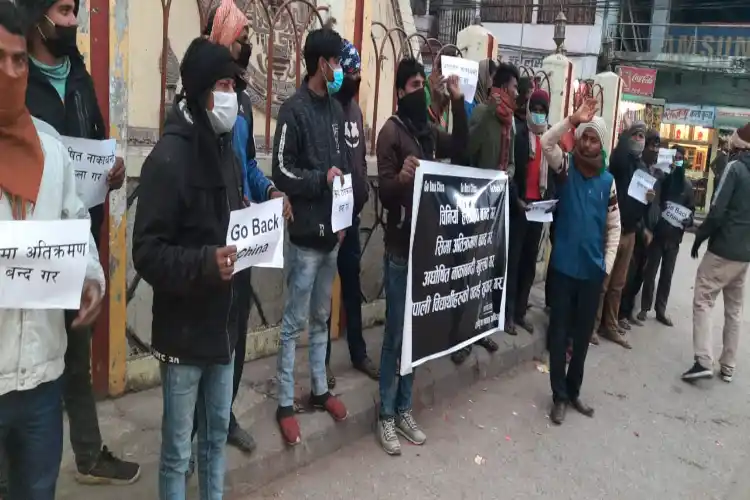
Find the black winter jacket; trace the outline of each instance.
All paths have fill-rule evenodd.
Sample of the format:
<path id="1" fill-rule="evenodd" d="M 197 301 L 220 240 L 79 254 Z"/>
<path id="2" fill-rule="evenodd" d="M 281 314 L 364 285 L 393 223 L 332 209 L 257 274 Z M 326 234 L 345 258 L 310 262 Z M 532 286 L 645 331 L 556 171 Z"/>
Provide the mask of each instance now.
<path id="1" fill-rule="evenodd" d="M 649 171 L 640 157 L 634 156 L 629 150 L 628 142 L 633 133 L 632 127 L 621 134 L 617 145 L 612 153 L 609 164 L 609 171 L 615 178 L 621 222 L 622 234 L 629 234 L 635 232 L 641 232 L 647 220 L 650 204 L 644 204 L 628 195 L 628 188 L 636 170 Z"/>
<path id="2" fill-rule="evenodd" d="M 96 96 L 92 79 L 86 68 L 82 56 L 70 56 L 71 69 L 66 84 L 65 101 L 61 100 L 59 94 L 37 66 L 30 59 L 26 103 L 31 115 L 50 124 L 60 135 L 79 138 L 102 140 L 106 138 L 106 129 Z M 98 245 L 102 223 L 104 219 L 104 205 L 98 205 L 90 209 L 92 233 Z"/>
<path id="3" fill-rule="evenodd" d="M 658 198 L 658 205 L 656 208 L 659 212 L 654 234 L 655 241 L 659 242 L 666 245 L 674 245 L 678 246 L 682 241 L 685 230 L 693 224 L 692 216 L 688 224 L 683 228 L 678 228 L 670 224 L 661 215 L 666 208 L 668 202 L 676 203 L 690 209 L 694 215 L 695 208 L 694 193 L 691 181 L 685 175 L 684 170 L 680 171 L 674 170 L 662 180 L 658 184 L 657 194 Z"/>
<path id="4" fill-rule="evenodd" d="M 293 208 L 294 220 L 287 224 L 290 242 L 300 246 L 328 251 L 334 248 L 338 240 L 331 227 L 332 192 L 327 182 L 327 172 L 332 167 L 337 167 L 345 174 L 351 172 L 347 153 L 343 148 L 344 119 L 342 107 L 338 100 L 329 96 L 319 96 L 310 90 L 306 79 L 295 94 L 282 104 L 279 111 L 273 149 L 272 176 L 276 187 L 287 195 Z"/>
<path id="5" fill-rule="evenodd" d="M 178 364 L 230 363 L 237 339 L 237 305 L 234 300 L 233 282 L 221 281 L 215 254 L 217 248 L 225 246 L 230 211 L 244 208 L 241 171 L 231 147 L 231 136 L 227 134 L 218 139 L 220 151 L 219 165 L 202 164 L 196 155 L 194 129 L 179 106 L 173 106 L 166 119 L 164 133 L 146 159 L 142 168 L 133 235 L 132 255 L 135 269 L 153 289 L 152 349 L 159 361 Z"/>

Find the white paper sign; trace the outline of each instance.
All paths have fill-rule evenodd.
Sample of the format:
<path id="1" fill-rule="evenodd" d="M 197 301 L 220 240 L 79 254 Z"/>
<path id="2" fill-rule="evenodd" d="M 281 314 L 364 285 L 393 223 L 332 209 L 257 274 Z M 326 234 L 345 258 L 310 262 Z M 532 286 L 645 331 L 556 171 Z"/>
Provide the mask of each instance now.
<path id="1" fill-rule="evenodd" d="M 284 269 L 284 249 L 283 232 L 282 234 L 282 238 L 277 245 L 274 253 L 270 261 L 258 263 L 254 266 L 257 267 L 265 268 Z"/>
<path id="2" fill-rule="evenodd" d="M 347 174 L 343 176 L 343 186 L 340 179 L 334 178 L 332 187 L 333 193 L 333 197 L 331 215 L 331 226 L 334 233 L 352 226 L 354 203 L 352 179 L 352 174 Z"/>
<path id="3" fill-rule="evenodd" d="M 657 168 L 668 174 L 671 172 L 672 166 L 676 152 L 678 152 L 674 149 L 660 148 L 656 165 L 656 169 Z"/>
<path id="4" fill-rule="evenodd" d="M 553 213 L 549 210 L 557 204 L 558 200 L 547 200 L 545 201 L 541 201 L 529 203 L 525 214 L 527 221 L 544 223 L 553 221 Z"/>
<path id="5" fill-rule="evenodd" d="M 474 60 L 447 56 L 440 56 L 441 71 L 443 76 L 446 77 L 457 75 L 460 81 L 460 88 L 464 95 L 465 101 L 470 103 L 473 102 L 477 87 L 479 72 L 479 62 Z"/>
<path id="6" fill-rule="evenodd" d="M 272 262 L 278 246 L 283 244 L 284 227 L 283 210 L 283 198 L 276 198 L 266 202 L 252 205 L 244 209 L 232 211 L 230 215 L 230 220 L 226 240 L 226 245 L 235 245 L 237 249 L 237 258 L 234 269 L 234 274 L 238 272 L 261 263 L 268 263 Z"/>
<path id="7" fill-rule="evenodd" d="M 90 220 L 75 220 L 31 221 L 0 221 L 0 308 L 23 309 L 79 309 L 88 260 L 90 232 Z"/>
<path id="8" fill-rule="evenodd" d="M 633 198 L 644 204 L 649 204 L 646 195 L 647 191 L 652 190 L 656 182 L 656 178 L 644 171 L 639 169 L 634 174 L 628 189 L 628 195 Z"/>
<path id="9" fill-rule="evenodd" d="M 662 213 L 662 217 L 671 225 L 677 228 L 684 229 L 684 221 L 688 219 L 692 215 L 692 211 L 688 208 L 674 202 L 668 201 L 665 209 Z"/>
<path id="10" fill-rule="evenodd" d="M 71 159 L 75 173 L 77 191 L 86 208 L 90 208 L 102 204 L 105 200 L 108 192 L 107 175 L 115 163 L 115 155 L 116 141 L 112 139 L 100 141 L 62 136 L 61 141 L 67 149 Z"/>

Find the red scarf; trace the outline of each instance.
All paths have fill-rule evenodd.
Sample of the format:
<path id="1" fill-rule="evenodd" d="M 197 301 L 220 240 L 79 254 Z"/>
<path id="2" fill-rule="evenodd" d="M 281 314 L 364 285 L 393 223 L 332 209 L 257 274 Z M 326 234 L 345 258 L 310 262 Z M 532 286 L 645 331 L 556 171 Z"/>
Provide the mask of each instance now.
<path id="1" fill-rule="evenodd" d="M 491 90 L 491 95 L 496 103 L 496 115 L 502 125 L 501 129 L 500 142 L 500 156 L 498 166 L 498 170 L 505 171 L 508 169 L 511 148 L 512 146 L 511 141 L 514 113 L 516 107 L 516 103 L 505 88 L 499 88 L 493 87 Z"/>

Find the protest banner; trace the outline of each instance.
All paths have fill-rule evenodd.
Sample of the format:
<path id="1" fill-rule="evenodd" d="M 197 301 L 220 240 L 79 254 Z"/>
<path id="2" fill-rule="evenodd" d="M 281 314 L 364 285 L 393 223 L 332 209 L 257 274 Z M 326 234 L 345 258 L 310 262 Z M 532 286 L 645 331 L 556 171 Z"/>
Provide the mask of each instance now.
<path id="1" fill-rule="evenodd" d="M 339 178 L 334 178 L 332 186 L 333 195 L 332 198 L 331 222 L 332 230 L 334 233 L 347 228 L 352 225 L 354 203 L 352 178 L 352 174 L 347 174 Z"/>
<path id="2" fill-rule="evenodd" d="M 644 170 L 636 170 L 634 173 L 628 188 L 628 195 L 633 198 L 644 204 L 648 204 L 647 196 L 647 192 L 653 189 L 656 182 L 656 178 L 652 176 Z"/>
<path id="3" fill-rule="evenodd" d="M 78 194 L 87 209 L 102 204 L 105 200 L 108 192 L 107 175 L 115 163 L 116 140 L 112 139 L 102 141 L 61 136 L 61 141 L 68 151 L 75 172 L 76 188 Z"/>
<path id="4" fill-rule="evenodd" d="M 23 309 L 76 309 L 80 307 L 81 296 L 87 268 L 90 237 L 90 220 L 86 219 L 75 220 L 31 221 L 0 221 L 0 308 Z"/>
<path id="5" fill-rule="evenodd" d="M 458 75 L 460 82 L 460 88 L 464 95 L 465 101 L 470 103 L 473 102 L 477 87 L 479 72 L 479 62 L 474 60 L 448 56 L 441 56 L 440 60 L 442 76 L 447 77 Z"/>
<path id="6" fill-rule="evenodd" d="M 667 201 L 665 209 L 662 213 L 662 217 L 671 225 L 680 229 L 685 229 L 685 222 L 692 214 L 692 210 L 682 205 L 671 201 Z"/>
<path id="7" fill-rule="evenodd" d="M 655 167 L 667 174 L 671 173 L 672 165 L 677 151 L 676 149 L 660 148 L 658 154 L 657 162 Z"/>
<path id="8" fill-rule="evenodd" d="M 447 355 L 503 328 L 504 320 L 508 225 L 507 173 L 422 161 L 415 175 L 411 225 L 411 238 L 400 371 L 402 375 L 410 373 L 413 368 L 427 361 Z M 493 308 L 493 295 L 496 301 L 498 315 Z"/>
<path id="9" fill-rule="evenodd" d="M 226 237 L 226 244 L 237 246 L 237 258 L 234 268 L 235 273 L 256 265 L 272 263 L 279 245 L 283 246 L 284 236 L 283 198 L 275 198 L 263 203 L 253 204 L 243 209 L 232 211 Z"/>

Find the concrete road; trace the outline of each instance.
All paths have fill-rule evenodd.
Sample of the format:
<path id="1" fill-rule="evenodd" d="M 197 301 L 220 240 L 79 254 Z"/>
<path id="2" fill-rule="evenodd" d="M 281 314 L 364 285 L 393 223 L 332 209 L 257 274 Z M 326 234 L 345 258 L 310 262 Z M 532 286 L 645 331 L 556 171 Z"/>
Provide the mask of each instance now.
<path id="1" fill-rule="evenodd" d="M 589 419 L 571 411 L 563 427 L 552 426 L 546 416 L 550 402 L 548 376 L 529 364 L 506 377 L 475 386 L 461 396 L 417 415 L 429 438 L 423 447 L 405 445 L 402 457 L 385 456 L 373 437 L 365 438 L 295 474 L 274 483 L 247 499 L 312 499 L 329 500 L 438 499 L 663 500 L 750 500 L 750 463 L 746 459 L 750 443 L 750 341 L 743 339 L 735 381 L 729 385 L 717 379 L 688 385 L 678 378 L 692 364 L 692 287 L 698 262 L 688 257 L 693 235 L 687 235 L 680 252 L 669 308 L 676 325 L 670 329 L 650 320 L 631 334 L 632 351 L 605 342 L 589 351 L 582 397 L 596 409 L 595 418 Z M 714 331 L 718 350 L 723 314 L 723 302 L 719 299 L 714 315 Z"/>

